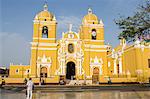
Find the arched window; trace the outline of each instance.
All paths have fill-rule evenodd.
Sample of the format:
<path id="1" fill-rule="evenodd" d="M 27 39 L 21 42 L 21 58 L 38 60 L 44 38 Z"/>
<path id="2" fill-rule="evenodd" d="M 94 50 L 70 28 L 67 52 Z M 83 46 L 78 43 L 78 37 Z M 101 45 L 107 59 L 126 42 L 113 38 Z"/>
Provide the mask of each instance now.
<path id="1" fill-rule="evenodd" d="M 45 25 L 42 29 L 42 38 L 48 38 L 48 27 L 46 26 Z"/>
<path id="2" fill-rule="evenodd" d="M 96 40 L 96 34 L 97 36 L 96 29 L 92 29 L 92 34 L 91 32 L 92 40 Z"/>

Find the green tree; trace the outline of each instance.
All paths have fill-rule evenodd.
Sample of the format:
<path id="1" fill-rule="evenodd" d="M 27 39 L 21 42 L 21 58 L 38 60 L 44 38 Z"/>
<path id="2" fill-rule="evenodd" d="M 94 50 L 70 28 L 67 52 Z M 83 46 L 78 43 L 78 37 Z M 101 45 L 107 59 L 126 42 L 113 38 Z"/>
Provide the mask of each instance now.
<path id="1" fill-rule="evenodd" d="M 120 32 L 118 38 L 124 38 L 129 42 L 137 40 L 135 39 L 140 39 L 148 41 L 150 40 L 150 0 L 147 0 L 144 4 L 139 6 L 139 8 L 137 8 L 137 12 L 134 12 L 136 13 L 132 16 L 126 17 L 121 17 L 117 20 L 115 20 L 116 26 L 117 24 L 122 31 L 121 34 Z"/>

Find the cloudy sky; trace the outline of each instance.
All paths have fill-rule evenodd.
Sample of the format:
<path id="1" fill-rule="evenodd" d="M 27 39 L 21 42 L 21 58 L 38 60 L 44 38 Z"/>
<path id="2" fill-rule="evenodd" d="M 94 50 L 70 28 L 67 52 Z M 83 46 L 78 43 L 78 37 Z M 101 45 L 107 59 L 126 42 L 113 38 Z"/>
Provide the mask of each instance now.
<path id="1" fill-rule="evenodd" d="M 0 66 L 4 65 L 8 67 L 10 62 L 16 64 L 29 64 L 30 56 L 30 42 L 32 41 L 32 37 L 33 31 L 32 29 L 34 16 L 40 11 L 43 9 L 43 5 L 45 0 L 0 0 Z M 68 30 L 68 24 L 71 23 L 73 24 L 73 30 L 77 32 L 82 19 L 87 13 L 88 6 L 92 8 L 94 13 L 101 19 L 103 20 L 105 27 L 105 44 L 110 43 L 114 48 L 119 43 L 117 39 L 117 36 L 119 32 L 120 31 L 116 25 L 115 26 L 114 19 L 118 19 L 120 15 L 124 16 L 128 16 L 133 14 L 136 10 L 139 4 L 142 4 L 144 0 L 47 0 L 49 8 L 49 11 L 55 14 L 58 23 L 57 34 L 57 39 L 61 38 L 62 31 L 63 32 L 64 32 Z"/>

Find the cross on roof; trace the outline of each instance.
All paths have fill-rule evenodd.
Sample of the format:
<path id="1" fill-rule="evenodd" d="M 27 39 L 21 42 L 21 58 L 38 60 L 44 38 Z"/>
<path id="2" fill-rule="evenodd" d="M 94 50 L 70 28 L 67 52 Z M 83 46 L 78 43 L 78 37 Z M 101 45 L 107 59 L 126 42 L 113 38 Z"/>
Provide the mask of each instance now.
<path id="1" fill-rule="evenodd" d="M 69 24 L 69 32 L 73 31 L 72 30 L 72 24 Z"/>

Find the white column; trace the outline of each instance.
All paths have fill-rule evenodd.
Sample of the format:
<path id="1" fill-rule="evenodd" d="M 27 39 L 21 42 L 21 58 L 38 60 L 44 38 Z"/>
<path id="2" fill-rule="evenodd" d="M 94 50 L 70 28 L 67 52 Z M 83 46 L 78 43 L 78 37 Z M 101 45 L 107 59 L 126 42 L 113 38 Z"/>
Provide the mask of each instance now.
<path id="1" fill-rule="evenodd" d="M 102 64 L 100 67 L 100 75 L 104 74 L 103 73 L 102 68 Z"/>
<path id="2" fill-rule="evenodd" d="M 75 70 L 76 68 L 76 74 L 79 75 L 80 66 L 79 65 L 79 59 L 77 59 L 76 65 Z"/>
<path id="3" fill-rule="evenodd" d="M 64 65 L 65 63 L 64 59 L 60 59 L 60 67 L 58 72 L 60 72 L 60 75 L 64 75 L 65 71 L 64 67 L 65 69 Z"/>
<path id="4" fill-rule="evenodd" d="M 82 72 L 82 64 L 80 59 L 79 64 L 79 73 L 81 76 Z"/>
<path id="5" fill-rule="evenodd" d="M 114 59 L 114 74 L 117 74 L 117 70 L 116 59 Z"/>
<path id="6" fill-rule="evenodd" d="M 122 74 L 122 60 L 123 59 L 119 58 L 119 73 Z"/>
<path id="7" fill-rule="evenodd" d="M 81 59 L 77 59 L 77 65 L 76 63 L 77 67 L 77 75 L 81 75 L 81 68 L 82 70 L 81 65 Z"/>
<path id="8" fill-rule="evenodd" d="M 46 76 L 50 77 L 50 65 L 52 64 L 48 65 L 47 73 L 48 72 L 47 74 L 49 74 Z"/>
<path id="9" fill-rule="evenodd" d="M 37 77 L 40 77 L 40 64 L 37 64 Z"/>
<path id="10" fill-rule="evenodd" d="M 65 66 L 66 68 L 65 59 L 63 59 L 62 64 L 62 75 L 65 75 L 67 73 L 65 72 L 66 70 Z"/>
<path id="11" fill-rule="evenodd" d="M 61 68 L 60 73 L 62 76 L 63 72 L 63 63 L 61 59 L 60 64 L 60 70 Z"/>

